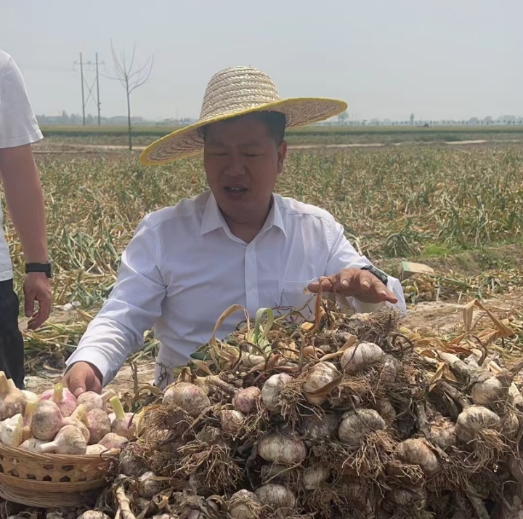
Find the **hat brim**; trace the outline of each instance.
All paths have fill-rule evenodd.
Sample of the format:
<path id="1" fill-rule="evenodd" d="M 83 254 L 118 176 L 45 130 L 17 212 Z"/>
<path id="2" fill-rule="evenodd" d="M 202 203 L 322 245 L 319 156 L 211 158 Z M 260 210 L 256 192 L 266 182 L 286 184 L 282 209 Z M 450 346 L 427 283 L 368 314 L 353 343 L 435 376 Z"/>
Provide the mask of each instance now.
<path id="1" fill-rule="evenodd" d="M 344 101 L 324 98 L 292 98 L 276 102 L 260 105 L 207 119 L 175 131 L 155 141 L 146 148 L 140 156 L 140 164 L 145 165 L 154 165 L 163 164 L 198 154 L 203 150 L 204 143 L 198 131 L 202 127 L 217 122 L 259 111 L 275 111 L 283 113 L 286 117 L 286 128 L 304 126 L 330 118 L 346 110 L 348 105 Z"/>

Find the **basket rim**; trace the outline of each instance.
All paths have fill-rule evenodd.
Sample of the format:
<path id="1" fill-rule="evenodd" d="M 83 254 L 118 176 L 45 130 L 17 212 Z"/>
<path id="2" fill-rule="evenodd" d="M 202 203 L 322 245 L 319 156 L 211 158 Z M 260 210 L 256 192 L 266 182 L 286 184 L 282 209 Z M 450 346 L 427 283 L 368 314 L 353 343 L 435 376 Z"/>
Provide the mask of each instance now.
<path id="1" fill-rule="evenodd" d="M 2 492 L 2 488 L 6 488 L 12 491 L 22 490 L 29 485 L 31 491 L 37 492 L 64 493 L 70 493 L 85 492 L 103 487 L 107 484 L 107 479 L 103 478 L 99 478 L 95 480 L 66 482 L 61 482 L 45 481 L 21 478 L 7 474 L 0 473 L 0 492 Z"/>
<path id="2" fill-rule="evenodd" d="M 23 450 L 17 447 L 11 447 L 0 443 L 0 454 L 10 455 L 21 460 L 25 459 L 40 463 L 65 464 L 82 465 L 101 460 L 105 461 L 109 461 L 120 454 L 121 449 L 111 449 L 99 454 L 91 454 L 75 455 L 67 454 L 45 453 L 35 453 Z"/>

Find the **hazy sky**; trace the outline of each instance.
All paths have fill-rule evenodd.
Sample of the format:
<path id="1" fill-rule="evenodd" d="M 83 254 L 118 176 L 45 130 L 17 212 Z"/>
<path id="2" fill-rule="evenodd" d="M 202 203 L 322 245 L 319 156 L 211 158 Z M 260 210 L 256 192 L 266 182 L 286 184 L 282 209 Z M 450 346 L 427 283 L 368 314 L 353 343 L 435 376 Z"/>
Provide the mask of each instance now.
<path id="1" fill-rule="evenodd" d="M 205 85 L 215 72 L 232 65 L 252 65 L 265 71 L 272 77 L 282 96 L 320 96 L 340 98 L 348 102 L 351 118 L 378 118 L 406 119 L 413 111 L 417 118 L 435 119 L 481 117 L 523 113 L 523 0 L 237 0 L 0 0 L 0 48 L 13 56 L 23 73 L 35 112 L 39 114 L 81 113 L 80 68 L 73 65 L 82 50 L 85 60 L 94 60 L 95 51 L 106 64 L 100 68 L 106 74 L 113 74 L 110 47 L 111 38 L 117 49 L 131 50 L 136 40 L 138 61 L 143 62 L 153 53 L 155 60 L 151 81 L 133 94 L 133 114 L 157 119 L 173 117 L 198 117 Z M 124 114 L 126 109 L 124 91 L 118 83 L 101 78 L 102 114 L 108 116 Z M 93 71 L 85 73 L 90 83 L 93 77 Z M 96 113 L 93 102 L 86 111 Z"/>

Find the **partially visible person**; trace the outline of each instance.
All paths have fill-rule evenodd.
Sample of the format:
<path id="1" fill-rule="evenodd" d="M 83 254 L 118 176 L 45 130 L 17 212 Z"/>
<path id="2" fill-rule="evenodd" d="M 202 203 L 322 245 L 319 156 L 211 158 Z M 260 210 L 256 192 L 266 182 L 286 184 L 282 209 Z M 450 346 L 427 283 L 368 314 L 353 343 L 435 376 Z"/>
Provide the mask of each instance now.
<path id="1" fill-rule="evenodd" d="M 33 157 L 31 144 L 43 138 L 28 98 L 23 78 L 16 64 L 11 56 L 0 50 L 0 176 L 8 209 L 23 250 L 26 274 L 23 286 L 25 315 L 29 318 L 28 329 L 38 329 L 49 316 L 51 307 L 50 266 L 48 259 L 43 193 L 37 168 Z M 13 288 L 13 271 L 8 247 L 2 227 L 2 214 L 0 208 L 0 369 L 20 388 L 24 388 L 24 345 L 18 322 L 19 310 L 19 300 Z"/>

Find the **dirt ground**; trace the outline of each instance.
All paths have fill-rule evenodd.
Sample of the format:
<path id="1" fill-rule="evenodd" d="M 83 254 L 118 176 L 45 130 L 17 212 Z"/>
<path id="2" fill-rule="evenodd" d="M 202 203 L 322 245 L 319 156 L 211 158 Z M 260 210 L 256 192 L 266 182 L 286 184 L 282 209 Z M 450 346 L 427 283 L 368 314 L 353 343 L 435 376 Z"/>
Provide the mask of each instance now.
<path id="1" fill-rule="evenodd" d="M 463 304 L 443 302 L 425 302 L 409 308 L 402 325 L 413 331 L 428 335 L 440 334 L 447 335 L 458 332 L 463 322 Z M 482 301 L 484 305 L 498 316 L 503 318 L 511 315 L 523 313 L 523 287 L 506 294 Z M 61 377 L 59 372 L 42 370 L 37 376 L 30 376 L 26 377 L 27 389 L 38 392 L 48 389 L 53 383 L 59 381 Z M 125 364 L 114 380 L 108 387 L 122 393 L 133 390 L 133 376 L 132 369 L 129 364 Z M 143 360 L 136 363 L 138 370 L 138 383 L 151 383 L 154 379 L 154 361 L 148 360 Z M 63 314 L 53 315 L 53 320 L 60 320 L 64 318 Z M 478 316 L 483 312 L 478 309 L 474 314 Z"/>
<path id="2" fill-rule="evenodd" d="M 441 145 L 446 145 L 454 147 L 481 147 L 486 145 L 499 144 L 509 144 L 520 143 L 521 139 L 513 139 L 509 140 L 476 140 L 441 142 L 418 142 L 410 141 L 394 143 L 376 142 L 378 143 L 351 143 L 331 144 L 319 143 L 313 144 L 309 143 L 305 144 L 289 143 L 289 150 L 295 150 L 327 149 L 332 150 L 358 148 L 380 148 L 392 146 L 399 147 L 414 145 L 420 146 Z M 87 144 L 73 143 L 64 143 L 45 140 L 33 146 L 33 152 L 37 155 L 45 155 L 82 154 L 80 155 L 115 153 L 124 153 L 128 151 L 128 147 L 124 145 Z M 146 146 L 140 145 L 133 145 L 133 152 L 140 153 L 145 150 Z"/>

